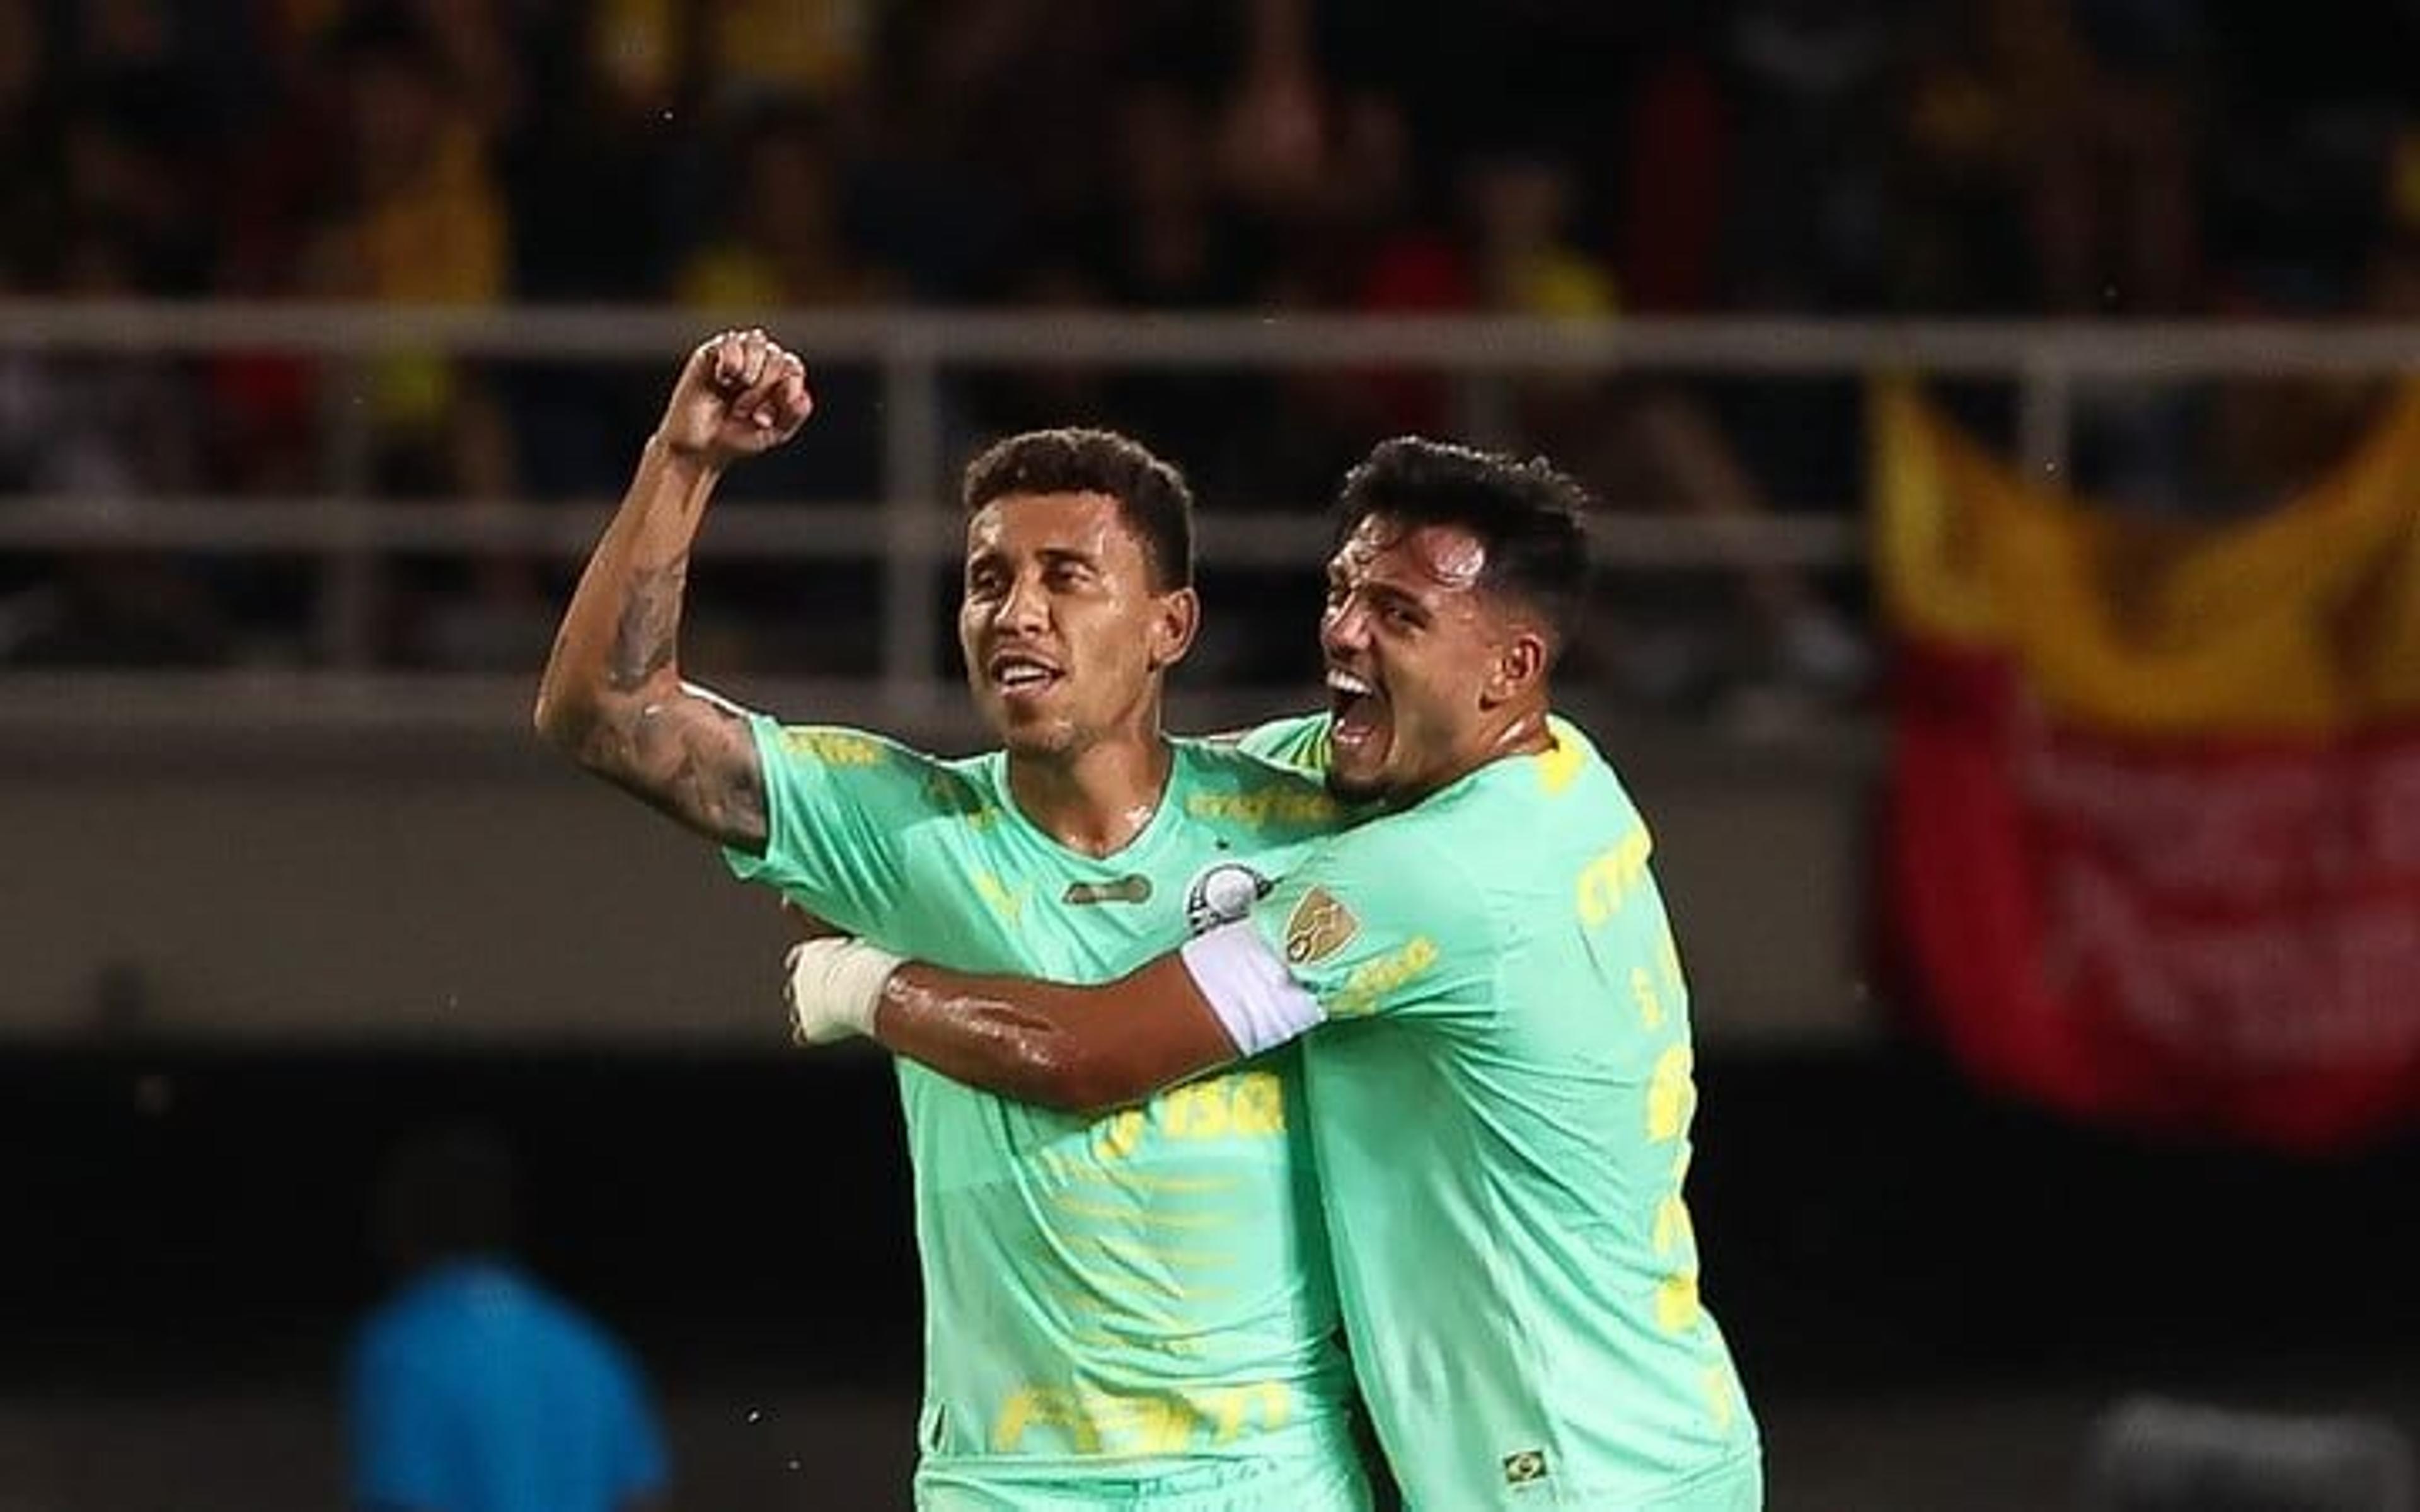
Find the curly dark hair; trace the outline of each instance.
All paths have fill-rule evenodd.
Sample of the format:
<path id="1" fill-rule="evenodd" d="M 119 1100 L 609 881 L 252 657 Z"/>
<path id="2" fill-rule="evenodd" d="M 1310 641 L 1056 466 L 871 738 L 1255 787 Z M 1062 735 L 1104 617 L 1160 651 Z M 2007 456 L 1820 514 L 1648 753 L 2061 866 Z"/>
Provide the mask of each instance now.
<path id="1" fill-rule="evenodd" d="M 1481 585 L 1519 599 L 1547 619 L 1559 647 L 1572 636 L 1589 590 L 1591 565 L 1586 517 L 1592 502 L 1586 487 L 1542 458 L 1522 459 L 1419 437 L 1401 437 L 1383 441 L 1345 475 L 1336 504 L 1337 541 L 1341 544 L 1366 517 L 1376 516 L 1409 526 L 1440 525 L 1468 531 L 1486 551 Z"/>
<path id="2" fill-rule="evenodd" d="M 1156 593 L 1191 586 L 1193 579 L 1193 499 L 1181 471 L 1129 437 L 1104 429 L 1066 427 L 1019 433 L 995 442 L 966 465 L 960 492 L 965 511 L 970 516 L 996 499 L 1014 494 L 1097 493 L 1118 501 L 1124 520 L 1142 545 Z"/>

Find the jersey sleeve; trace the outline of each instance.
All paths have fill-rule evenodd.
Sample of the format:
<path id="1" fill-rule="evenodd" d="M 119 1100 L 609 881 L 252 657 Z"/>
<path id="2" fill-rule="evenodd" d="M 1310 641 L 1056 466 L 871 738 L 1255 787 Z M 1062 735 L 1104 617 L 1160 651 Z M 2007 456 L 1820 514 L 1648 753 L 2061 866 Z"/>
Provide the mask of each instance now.
<path id="1" fill-rule="evenodd" d="M 1424 835 L 1417 813 L 1381 818 L 1314 846 L 1297 870 L 1254 906 L 1249 926 L 1298 986 L 1312 996 L 1326 1023 L 1388 1014 L 1445 1018 L 1482 1013 L 1491 1000 L 1497 932 L 1484 896 L 1466 881 L 1445 849 Z"/>
<path id="2" fill-rule="evenodd" d="M 1322 712 L 1272 719 L 1239 733 L 1234 738 L 1235 747 L 1249 754 L 1305 774 L 1323 775 L 1329 764 L 1329 717 Z"/>
<path id="3" fill-rule="evenodd" d="M 762 856 L 726 847 L 723 857 L 736 877 L 772 887 L 844 930 L 867 933 L 896 906 L 906 891 L 906 849 L 922 825 L 962 810 L 974 801 L 965 779 L 931 756 L 870 733 L 835 726 L 785 726 L 762 714 L 748 717 L 765 784 L 768 837 Z"/>

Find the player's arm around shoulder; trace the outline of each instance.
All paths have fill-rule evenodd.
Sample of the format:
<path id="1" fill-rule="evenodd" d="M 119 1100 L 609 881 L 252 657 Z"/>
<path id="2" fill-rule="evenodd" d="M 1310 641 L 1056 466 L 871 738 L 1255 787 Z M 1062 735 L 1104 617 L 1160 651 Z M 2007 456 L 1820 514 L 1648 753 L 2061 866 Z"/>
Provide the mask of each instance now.
<path id="1" fill-rule="evenodd" d="M 534 718 L 539 733 L 580 764 L 708 838 L 742 850 L 760 851 L 768 840 L 764 780 L 754 740 L 742 711 L 680 678 L 677 645 L 690 548 L 722 471 L 734 462 L 768 450 L 793 436 L 813 409 L 800 362 L 757 331 L 724 332 L 695 349 L 681 371 L 657 432 L 650 438 L 623 502 L 590 558 L 560 629 L 541 683 Z"/>
<path id="2" fill-rule="evenodd" d="M 1391 933 L 1358 943 L 1360 921 L 1317 883 L 1280 889 L 1293 900 L 1275 933 L 1255 916 L 1208 932 L 1120 980 L 1092 987 L 958 972 L 908 961 L 859 940 L 814 940 L 792 949 L 785 993 L 799 1039 L 814 1043 L 861 1033 L 951 1078 L 1010 1098 L 1068 1111 L 1094 1113 L 1141 1101 L 1166 1088 L 1290 1041 L 1333 1017 L 1423 1002 L 1435 985 L 1459 980 L 1467 950 L 1448 961 L 1435 939 L 1364 902 Z M 1349 832 L 1321 844 L 1309 870 L 1337 881 L 1401 867 L 1407 848 L 1398 843 L 1345 845 Z M 1389 899 L 1405 893 L 1441 907 L 1449 894 L 1424 863 L 1412 884 L 1393 877 Z M 1339 959 L 1351 964 L 1340 973 L 1326 968 Z"/>
<path id="3" fill-rule="evenodd" d="M 1022 1102 L 1071 1112 L 1098 1113 L 1135 1103 L 1237 1059 L 1245 1053 L 1192 976 L 1184 955 L 1171 951 L 1115 981 L 1087 986 L 954 971 L 904 959 L 860 939 L 814 939 L 791 948 L 783 990 L 797 1039 L 815 1044 L 861 1034 L 961 1083 Z"/>

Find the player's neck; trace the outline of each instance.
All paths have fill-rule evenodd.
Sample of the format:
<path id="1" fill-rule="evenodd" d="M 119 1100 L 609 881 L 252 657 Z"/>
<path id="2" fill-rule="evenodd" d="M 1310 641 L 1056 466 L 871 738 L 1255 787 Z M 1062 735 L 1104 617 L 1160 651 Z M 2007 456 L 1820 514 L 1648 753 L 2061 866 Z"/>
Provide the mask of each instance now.
<path id="1" fill-rule="evenodd" d="M 1173 752 L 1165 737 L 1156 732 L 1098 743 L 1063 757 L 1008 756 L 1007 780 L 1012 797 L 1027 821 L 1060 843 L 1085 856 L 1105 856 L 1124 849 L 1149 825 L 1166 791 Z"/>
<path id="2" fill-rule="evenodd" d="M 1550 725 L 1550 705 L 1542 701 L 1514 709 L 1507 709 L 1474 732 L 1462 755 L 1437 771 L 1431 779 L 1402 791 L 1388 804 L 1395 809 L 1410 808 L 1497 761 L 1552 750 L 1557 743 Z"/>

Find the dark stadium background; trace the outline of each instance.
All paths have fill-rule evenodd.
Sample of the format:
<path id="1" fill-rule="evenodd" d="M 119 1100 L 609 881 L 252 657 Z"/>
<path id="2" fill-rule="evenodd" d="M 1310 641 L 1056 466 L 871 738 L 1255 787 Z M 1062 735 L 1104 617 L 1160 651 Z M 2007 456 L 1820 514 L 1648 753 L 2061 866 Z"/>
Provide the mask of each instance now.
<path id="1" fill-rule="evenodd" d="M 2420 13 L 2408 2 L 2280 8 L 2235 0 L 1735 0 L 1709 5 L 906 1 L 821 4 L 0 2 L 0 1510 L 242 1512 L 339 1502 L 335 1367 L 345 1331 L 378 1292 L 363 1237 L 371 1172 L 392 1140 L 437 1117 L 489 1119 L 525 1157 L 536 1265 L 629 1337 L 664 1399 L 683 1507 L 903 1506 L 920 1335 L 905 1170 L 888 1069 L 872 1054 L 788 1052 L 772 990 L 781 925 L 694 843 L 536 748 L 526 703 L 589 522 L 543 550 L 400 549 L 352 609 L 328 608 L 341 542 L 227 550 L 192 510 L 336 491 L 441 516 L 466 501 L 587 522 L 614 495 L 687 341 L 746 315 L 804 331 L 821 411 L 793 454 L 734 480 L 740 499 L 804 512 L 880 498 L 894 466 L 878 326 L 908 312 L 1754 319 L 2411 320 L 2420 246 Z M 1977 1085 L 1911 1026 L 1869 898 L 1888 640 L 1853 543 L 1776 591 L 1716 563 L 1617 572 L 1618 616 L 1575 670 L 1573 701 L 1642 799 L 1698 992 L 1699 1114 L 1690 1191 L 1707 1281 L 1765 1428 L 1774 1507 L 1884 1512 L 2079 1506 L 2102 1414 L 2132 1396 L 2420 1427 L 2420 1148 L 2406 1134 L 2325 1157 L 2086 1124 Z M 1342 464 L 1390 427 L 1470 415 L 1422 373 L 1340 361 L 1309 393 L 1257 369 L 1037 366 L 1009 357 L 945 376 L 920 476 L 942 481 L 978 436 L 1077 417 L 1127 424 L 1191 468 L 1204 498 L 1213 640 L 1181 685 L 1180 725 L 1303 699 L 1314 577 L 1218 525 L 1224 504 L 1308 517 Z M 1592 443 L 1575 460 L 1627 520 L 1691 477 L 1778 538 L 1853 542 L 1866 483 L 1854 377 L 1688 373 L 1527 397 L 1503 439 Z M 908 671 L 941 693 L 899 702 L 878 543 L 863 558 L 708 557 L 692 582 L 691 675 L 743 698 L 968 748 L 945 649 Z M 419 370 L 149 343 L 222 311 L 323 305 L 656 319 L 652 356 L 431 358 Z M 2192 407 L 2165 429 L 2108 396 L 2077 400 L 2072 470 L 2096 493 L 2191 517 L 2254 508 L 2326 455 L 2327 420 L 2246 440 Z M 497 239 L 420 259 L 370 256 L 384 110 L 483 149 L 434 199 L 436 219 Z M 1987 438 L 2019 446 L 2028 422 L 2008 383 L 1971 379 L 1943 391 Z"/>

